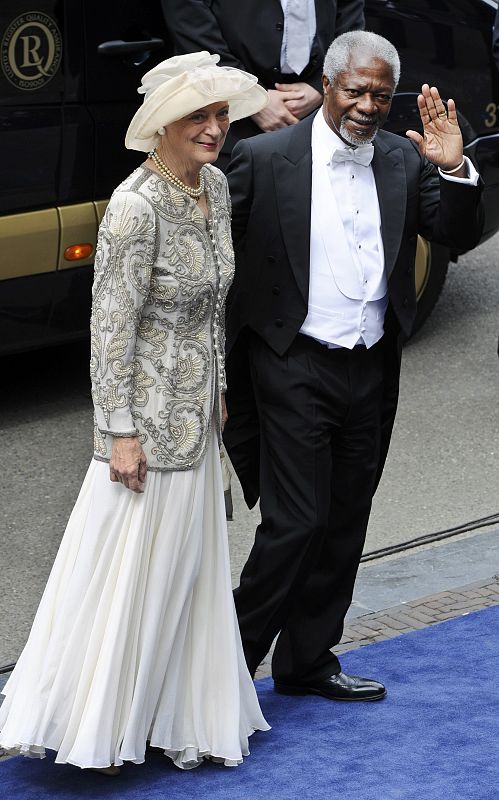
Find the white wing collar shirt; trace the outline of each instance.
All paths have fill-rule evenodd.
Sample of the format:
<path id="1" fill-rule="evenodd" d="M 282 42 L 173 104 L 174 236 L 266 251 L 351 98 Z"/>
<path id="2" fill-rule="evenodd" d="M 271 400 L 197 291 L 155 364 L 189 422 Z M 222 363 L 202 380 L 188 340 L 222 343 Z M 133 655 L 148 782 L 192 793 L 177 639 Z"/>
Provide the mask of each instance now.
<path id="1" fill-rule="evenodd" d="M 364 145 L 358 148 L 348 147 L 327 124 L 320 110 L 314 120 L 312 131 L 312 192 L 309 295 L 308 313 L 300 331 L 331 347 L 353 348 L 358 343 L 370 348 L 382 337 L 385 312 L 388 302 L 381 228 L 381 220 L 374 176 L 370 163 L 373 151 L 372 145 Z"/>

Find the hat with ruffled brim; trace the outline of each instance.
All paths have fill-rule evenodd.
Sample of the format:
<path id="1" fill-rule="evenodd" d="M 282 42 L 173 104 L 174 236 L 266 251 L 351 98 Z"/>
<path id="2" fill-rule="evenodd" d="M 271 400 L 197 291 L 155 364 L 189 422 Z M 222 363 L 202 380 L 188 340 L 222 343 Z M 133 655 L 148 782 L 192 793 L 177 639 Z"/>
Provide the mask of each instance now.
<path id="1" fill-rule="evenodd" d="M 162 62 L 145 74 L 138 92 L 145 94 L 144 101 L 132 119 L 125 137 L 125 146 L 129 149 L 150 152 L 160 141 L 159 129 L 203 107 L 213 103 L 227 101 L 229 105 L 229 118 L 231 122 L 257 113 L 268 103 L 267 91 L 259 85 L 254 75 L 235 68 L 217 66 L 220 56 L 204 51 L 172 57 Z"/>

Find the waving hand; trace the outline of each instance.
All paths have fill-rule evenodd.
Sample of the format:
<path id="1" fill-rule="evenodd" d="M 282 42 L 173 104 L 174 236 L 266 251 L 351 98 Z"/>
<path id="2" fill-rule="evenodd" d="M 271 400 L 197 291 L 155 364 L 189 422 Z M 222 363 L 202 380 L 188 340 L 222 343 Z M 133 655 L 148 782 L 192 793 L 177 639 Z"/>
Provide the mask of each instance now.
<path id="1" fill-rule="evenodd" d="M 423 84 L 422 93 L 418 97 L 418 106 L 423 127 L 423 135 L 413 130 L 407 131 L 406 135 L 418 145 L 420 153 L 430 161 L 445 172 L 453 172 L 457 178 L 466 175 L 467 171 L 463 159 L 463 145 L 461 133 L 458 122 L 455 103 L 452 99 L 448 100 L 446 108 L 436 87 L 431 87 L 427 84 Z M 456 169 L 461 165 L 461 170 Z"/>

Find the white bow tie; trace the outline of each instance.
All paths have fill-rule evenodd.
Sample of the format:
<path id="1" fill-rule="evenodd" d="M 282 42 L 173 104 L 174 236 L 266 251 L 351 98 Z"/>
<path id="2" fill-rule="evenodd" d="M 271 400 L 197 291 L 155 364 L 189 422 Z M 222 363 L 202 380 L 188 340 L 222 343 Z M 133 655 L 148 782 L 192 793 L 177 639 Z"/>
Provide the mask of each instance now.
<path id="1" fill-rule="evenodd" d="M 331 158 L 331 164 L 338 163 L 342 163 L 348 161 L 352 161 L 366 167 L 369 166 L 372 160 L 374 152 L 374 148 L 372 144 L 367 144 L 352 148 L 341 148 L 335 149 Z"/>

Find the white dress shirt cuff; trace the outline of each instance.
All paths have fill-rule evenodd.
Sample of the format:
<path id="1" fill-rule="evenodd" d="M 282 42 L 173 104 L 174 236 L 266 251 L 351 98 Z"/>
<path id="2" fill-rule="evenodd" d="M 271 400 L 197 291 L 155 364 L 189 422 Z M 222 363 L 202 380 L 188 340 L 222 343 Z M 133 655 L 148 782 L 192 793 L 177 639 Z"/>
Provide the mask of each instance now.
<path id="1" fill-rule="evenodd" d="M 471 161 L 466 155 L 464 158 L 468 171 L 468 177 L 464 178 L 460 177 L 456 177 L 445 173 L 439 168 L 438 169 L 440 176 L 446 180 L 472 186 L 477 186 L 479 179 L 479 174 Z"/>

